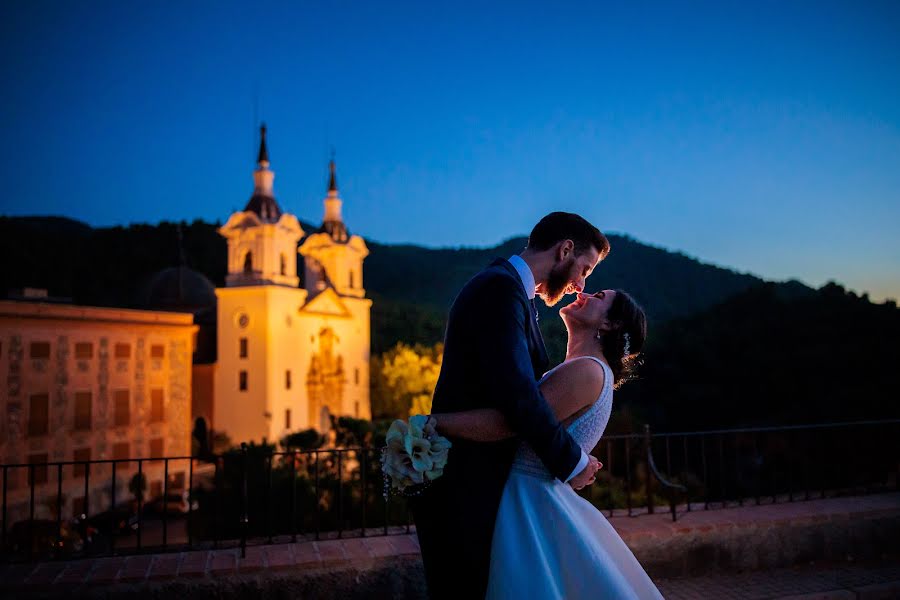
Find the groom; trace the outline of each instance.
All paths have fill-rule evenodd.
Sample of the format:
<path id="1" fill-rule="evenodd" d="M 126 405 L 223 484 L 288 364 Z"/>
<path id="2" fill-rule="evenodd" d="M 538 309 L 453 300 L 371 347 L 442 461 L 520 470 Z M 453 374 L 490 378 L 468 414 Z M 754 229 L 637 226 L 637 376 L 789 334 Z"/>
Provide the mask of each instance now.
<path id="1" fill-rule="evenodd" d="M 500 410 L 520 437 L 496 443 L 478 443 L 454 438 L 445 472 L 423 495 L 411 501 L 423 558 L 430 598 L 482 599 L 486 591 L 494 524 L 503 489 L 519 442 L 525 441 L 534 449 L 552 475 L 578 489 L 593 482 L 599 465 L 595 458 L 584 453 L 557 420 L 536 383 L 548 367 L 548 359 L 538 324 L 534 298 L 537 294 L 550 307 L 565 295 L 582 291 L 587 277 L 609 251 L 609 242 L 599 230 L 577 214 L 554 212 L 544 217 L 531 232 L 526 250 L 508 260 L 498 259 L 464 285 L 450 310 L 441 373 L 434 393 L 432 413 L 440 424 L 440 413 L 490 407 Z"/>

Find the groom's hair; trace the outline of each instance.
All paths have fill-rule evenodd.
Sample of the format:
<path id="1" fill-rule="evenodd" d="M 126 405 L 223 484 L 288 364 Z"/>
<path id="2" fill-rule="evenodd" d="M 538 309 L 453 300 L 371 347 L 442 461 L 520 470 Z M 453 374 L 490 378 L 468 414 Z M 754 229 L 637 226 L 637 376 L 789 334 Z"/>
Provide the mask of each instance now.
<path id="1" fill-rule="evenodd" d="M 601 260 L 609 253 L 610 247 L 609 241 L 602 232 L 582 217 L 574 213 L 560 212 L 554 212 L 545 216 L 536 224 L 529 237 L 528 248 L 539 251 L 546 251 L 562 240 L 572 240 L 574 244 L 574 251 L 576 255 L 580 255 L 590 247 L 594 247 L 599 253 Z"/>

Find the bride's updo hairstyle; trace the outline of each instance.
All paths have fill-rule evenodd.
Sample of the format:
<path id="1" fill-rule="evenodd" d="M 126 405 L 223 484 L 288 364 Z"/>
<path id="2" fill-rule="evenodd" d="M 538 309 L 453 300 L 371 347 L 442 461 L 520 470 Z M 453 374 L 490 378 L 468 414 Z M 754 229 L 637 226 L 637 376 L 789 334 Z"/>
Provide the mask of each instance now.
<path id="1" fill-rule="evenodd" d="M 627 382 L 636 377 L 636 369 L 640 362 L 640 355 L 643 350 L 647 335 L 647 319 L 643 309 L 628 293 L 616 288 L 615 296 L 607 314 L 607 319 L 614 324 L 613 329 L 599 334 L 604 356 L 609 364 L 614 376 L 614 388 L 618 389 Z"/>

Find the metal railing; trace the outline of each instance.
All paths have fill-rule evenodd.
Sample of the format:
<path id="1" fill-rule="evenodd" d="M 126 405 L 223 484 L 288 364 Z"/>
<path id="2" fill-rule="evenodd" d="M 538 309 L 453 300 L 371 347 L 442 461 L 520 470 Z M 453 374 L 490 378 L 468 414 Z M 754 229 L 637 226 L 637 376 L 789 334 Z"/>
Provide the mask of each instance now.
<path id="1" fill-rule="evenodd" d="M 239 449 L 201 461 L 196 457 L 182 456 L 161 458 L 70 461 L 36 464 L 1 464 L 2 506 L 0 510 L 0 557 L 9 561 L 174 551 L 196 548 L 240 547 L 243 554 L 248 543 L 311 540 L 346 536 L 387 535 L 410 532 L 411 519 L 403 498 L 383 496 L 379 448 L 363 447 L 272 452 L 266 448 L 243 445 Z M 161 496 L 154 499 L 120 489 L 132 480 L 147 476 L 159 479 Z M 61 510 L 75 486 L 83 496 L 77 509 Z M 184 473 L 184 485 L 174 483 L 173 471 Z M 77 467 L 78 478 L 63 475 Z M 35 476 L 40 473 L 55 474 L 55 479 Z M 52 513 L 50 518 L 40 518 L 39 511 Z M 145 489 L 145 483 L 126 487 Z"/>
<path id="2" fill-rule="evenodd" d="M 404 497 L 384 496 L 378 447 L 274 451 L 269 447 L 243 446 L 202 460 L 191 456 L 137 459 L 117 459 L 0 465 L 2 488 L 0 548 L 4 560 L 31 560 L 211 548 L 240 547 L 243 554 L 248 544 L 409 533 L 411 519 Z M 742 505 L 798 501 L 828 496 L 900 489 L 900 419 L 800 426 L 772 427 L 653 434 L 647 426 L 642 434 L 605 436 L 593 452 L 604 464 L 596 484 L 580 492 L 608 516 L 654 514 L 656 507 L 667 505 L 674 521 L 680 513 Z M 156 480 L 160 497 L 145 499 L 143 478 Z M 62 509 L 73 489 L 84 495 L 73 513 Z M 39 507 L 50 513 L 50 518 L 38 518 Z"/>
<path id="3" fill-rule="evenodd" d="M 841 495 L 859 495 L 879 491 L 900 490 L 900 419 L 772 427 L 761 427 L 651 434 L 648 425 L 642 434 L 604 436 L 593 453 L 605 464 L 598 477 L 599 483 L 581 494 L 609 515 L 654 513 L 657 506 L 667 505 L 674 521 L 679 513 L 739 506 L 782 503 Z"/>

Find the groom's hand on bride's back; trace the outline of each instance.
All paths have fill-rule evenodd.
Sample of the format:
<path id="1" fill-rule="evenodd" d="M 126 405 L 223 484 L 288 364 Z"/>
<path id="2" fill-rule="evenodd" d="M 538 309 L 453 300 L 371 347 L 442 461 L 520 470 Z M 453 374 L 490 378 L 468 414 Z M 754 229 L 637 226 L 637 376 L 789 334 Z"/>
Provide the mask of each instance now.
<path id="1" fill-rule="evenodd" d="M 568 482 L 574 490 L 578 490 L 595 482 L 596 478 L 596 473 L 603 466 L 594 456 L 590 455 L 588 456 L 589 462 L 582 471 Z"/>

